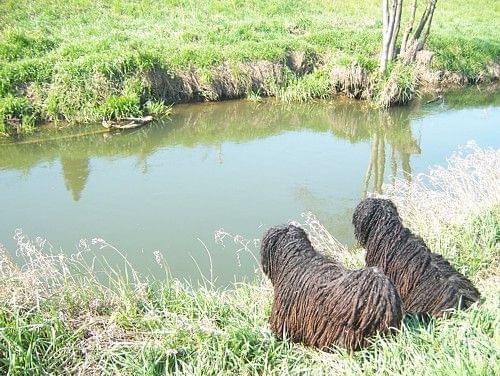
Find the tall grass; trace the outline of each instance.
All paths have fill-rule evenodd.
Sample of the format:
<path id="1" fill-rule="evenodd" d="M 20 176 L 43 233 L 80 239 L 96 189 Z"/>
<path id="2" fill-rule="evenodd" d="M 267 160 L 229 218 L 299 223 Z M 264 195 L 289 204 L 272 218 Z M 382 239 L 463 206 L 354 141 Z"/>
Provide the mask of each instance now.
<path id="1" fill-rule="evenodd" d="M 409 103 L 417 94 L 418 81 L 419 79 L 415 67 L 410 65 L 405 65 L 399 62 L 393 64 L 385 75 L 379 75 L 375 78 L 376 86 L 373 96 L 376 104 L 383 108 L 387 108 L 394 105 L 404 105 Z"/>
<path id="2" fill-rule="evenodd" d="M 500 230 L 500 208 L 496 188 L 483 186 L 487 182 L 498 183 L 497 172 L 491 169 L 498 159 L 498 152 L 472 146 L 463 155 L 457 154 L 450 158 L 449 166 L 433 168 L 428 175 L 436 179 L 436 186 L 424 185 L 416 178 L 409 188 L 399 188 L 402 182 L 387 188 L 388 193 L 399 205 L 404 222 L 422 234 L 435 250 L 450 257 L 452 263 L 476 283 L 483 297 L 482 303 L 446 318 L 422 322 L 407 316 L 401 330 L 390 338 L 375 338 L 369 348 L 350 355 L 340 348 L 326 354 L 283 339 L 279 341 L 269 332 L 268 321 L 273 289 L 259 273 L 253 282 L 239 283 L 228 289 L 218 289 L 208 282 L 193 286 L 170 277 L 167 271 L 163 280 L 149 280 L 136 272 L 120 251 L 102 239 L 81 240 L 77 253 L 69 257 L 56 253 L 44 238 L 29 239 L 21 230 L 16 231 L 17 257 L 15 261 L 3 248 L 0 254 L 0 372 L 7 374 L 156 375 L 171 374 L 205 375 L 228 374 L 259 375 L 305 374 L 372 375 L 491 375 L 499 373 L 499 315 L 500 271 L 498 267 L 498 238 Z M 304 214 L 303 225 L 317 248 L 351 266 L 362 266 L 362 250 L 348 250 L 333 237 L 311 213 Z M 228 245 L 233 242 L 239 252 L 252 252 L 258 265 L 258 243 L 220 230 L 216 239 Z M 156 262 L 168 270 L 160 254 L 156 254 Z M 430 200 L 435 204 L 421 203 L 422 199 Z"/>
<path id="3" fill-rule="evenodd" d="M 324 99 L 331 95 L 331 84 L 329 78 L 329 72 L 325 69 L 320 69 L 301 77 L 294 75 L 290 75 L 285 79 L 285 83 L 275 89 L 275 96 L 279 99 L 285 102 L 305 102 L 314 99 Z"/>
<path id="4" fill-rule="evenodd" d="M 410 180 L 406 179 L 395 179 L 392 184 L 386 184 L 383 188 L 384 196 L 394 201 L 398 207 L 401 215 L 407 225 L 426 239 L 432 239 L 436 242 L 442 240 L 442 232 L 453 236 L 457 234 L 450 229 L 469 223 L 474 227 L 482 225 L 480 220 L 470 222 L 470 218 L 481 217 L 483 221 L 489 218 L 488 212 L 500 203 L 500 149 L 482 149 L 473 141 L 471 141 L 447 159 L 447 166 L 436 166 L 430 169 L 428 173 L 422 173 Z M 446 244 L 441 244 L 442 249 L 450 249 Z M 499 230 L 494 226 L 485 225 L 493 230 Z"/>

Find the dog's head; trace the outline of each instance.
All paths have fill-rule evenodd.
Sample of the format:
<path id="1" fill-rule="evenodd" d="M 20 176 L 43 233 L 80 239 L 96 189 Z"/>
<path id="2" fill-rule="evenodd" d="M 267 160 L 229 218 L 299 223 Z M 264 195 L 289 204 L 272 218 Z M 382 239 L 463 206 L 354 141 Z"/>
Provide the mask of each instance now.
<path id="1" fill-rule="evenodd" d="M 281 267 L 282 261 L 292 249 L 304 251 L 312 249 L 306 233 L 303 229 L 290 223 L 289 225 L 274 226 L 269 229 L 264 236 L 261 243 L 261 262 L 263 271 L 272 281 L 274 276 L 276 269 Z M 301 246 L 298 244 L 304 244 L 304 241 L 306 246 Z"/>
<path id="2" fill-rule="evenodd" d="M 366 198 L 358 204 L 354 212 L 352 222 L 354 226 L 356 239 L 357 239 L 361 246 L 365 246 L 371 234 L 375 232 L 380 228 L 396 221 L 401 222 L 396 206 L 390 200 L 377 198 Z"/>

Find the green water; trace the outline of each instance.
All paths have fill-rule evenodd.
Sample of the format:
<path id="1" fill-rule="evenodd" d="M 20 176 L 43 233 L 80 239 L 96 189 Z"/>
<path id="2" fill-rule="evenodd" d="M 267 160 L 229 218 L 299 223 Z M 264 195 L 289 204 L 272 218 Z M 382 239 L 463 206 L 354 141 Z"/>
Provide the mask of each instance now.
<path id="1" fill-rule="evenodd" d="M 79 245 L 100 237 L 118 247 L 141 272 L 159 276 L 164 273 L 155 262 L 154 251 L 162 253 L 174 276 L 199 281 L 200 271 L 208 276 L 210 263 L 206 249 L 210 251 L 213 273 L 219 284 L 252 276 L 256 266 L 253 258 L 232 241 L 226 241 L 224 248 L 214 241 L 214 232 L 220 228 L 249 239 L 260 238 L 268 226 L 301 219 L 301 212 L 314 212 L 333 235 L 346 244 L 354 244 L 351 216 L 355 206 L 367 191 L 378 191 L 395 176 L 410 178 L 436 164 L 445 164 L 447 156 L 473 138 L 480 146 L 498 148 L 500 144 L 500 107 L 498 94 L 470 91 L 446 95 L 444 99 L 427 105 L 424 100 L 411 106 L 382 112 L 359 103 L 342 100 L 304 104 L 282 105 L 271 100 L 260 103 L 241 101 L 177 106 L 171 119 L 140 129 L 119 134 L 101 134 L 73 137 L 68 136 L 100 129 L 94 126 L 47 130 L 31 137 L 0 147 L 0 241 L 11 252 L 15 252 L 16 242 L 13 238 L 16 229 L 21 228 L 24 235 L 34 239 L 38 236 L 47 239 L 55 251 L 76 252 Z"/>

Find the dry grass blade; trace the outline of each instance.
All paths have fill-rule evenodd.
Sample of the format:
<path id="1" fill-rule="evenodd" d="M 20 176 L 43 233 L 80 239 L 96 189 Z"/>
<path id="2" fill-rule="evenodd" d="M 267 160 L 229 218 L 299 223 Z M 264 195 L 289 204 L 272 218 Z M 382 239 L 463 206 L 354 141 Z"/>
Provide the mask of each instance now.
<path id="1" fill-rule="evenodd" d="M 482 149 L 473 141 L 469 141 L 465 146 L 448 158 L 446 167 L 438 166 L 432 167 L 427 174 L 420 174 L 410 181 L 398 177 L 393 184 L 387 184 L 383 186 L 383 194 L 377 196 L 388 198 L 395 203 L 402 218 L 407 226 L 425 238 L 434 238 L 446 227 L 450 225 L 459 225 L 468 219 L 481 213 L 485 210 L 500 204 L 500 149 Z"/>
<path id="2" fill-rule="evenodd" d="M 363 266 L 363 253 L 356 250 L 349 250 L 347 246 L 343 244 L 332 235 L 322 224 L 316 216 L 311 212 L 302 213 L 304 220 L 304 225 L 302 226 L 307 232 L 313 246 L 317 251 L 330 257 L 336 260 L 348 268 Z"/>

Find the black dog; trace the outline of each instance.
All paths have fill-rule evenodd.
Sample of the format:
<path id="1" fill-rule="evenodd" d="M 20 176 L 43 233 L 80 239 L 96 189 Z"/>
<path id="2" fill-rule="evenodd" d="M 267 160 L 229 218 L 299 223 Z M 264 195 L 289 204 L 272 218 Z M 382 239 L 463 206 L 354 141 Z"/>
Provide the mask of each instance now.
<path id="1" fill-rule="evenodd" d="M 402 315 L 402 304 L 396 289 L 390 280 L 377 268 L 369 268 L 358 270 L 346 270 L 336 262 L 316 252 L 312 246 L 304 230 L 292 225 L 269 228 L 261 243 L 261 260 L 263 271 L 270 279 L 274 288 L 274 299 L 270 321 L 271 330 L 280 338 L 284 333 L 294 341 L 305 343 L 325 350 L 334 345 L 342 346 L 350 350 L 356 350 L 369 344 L 367 338 L 377 333 L 387 333 L 400 326 Z"/>
<path id="2" fill-rule="evenodd" d="M 430 252 L 423 240 L 404 227 L 395 206 L 391 201 L 383 199 L 367 198 L 358 205 L 353 216 L 353 223 L 357 240 L 366 250 L 365 262 L 367 266 L 377 266 L 391 279 L 397 288 L 403 302 L 405 312 L 440 316 L 448 310 L 456 308 L 463 309 L 480 299 L 480 295 L 478 291 L 467 278 L 458 272 L 440 255 Z"/>

